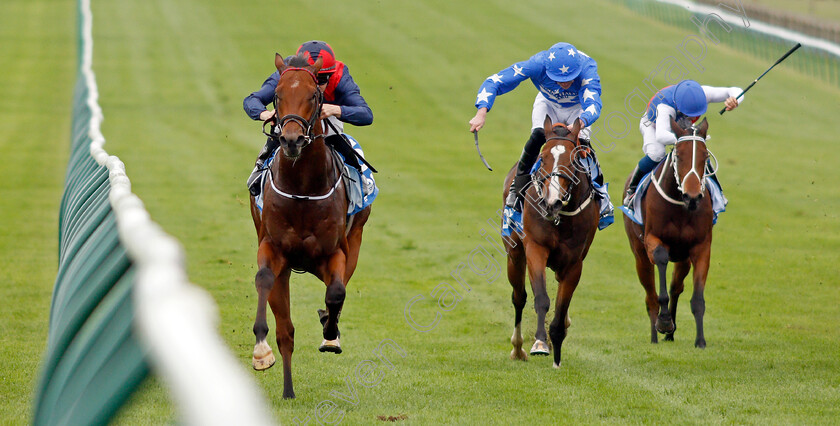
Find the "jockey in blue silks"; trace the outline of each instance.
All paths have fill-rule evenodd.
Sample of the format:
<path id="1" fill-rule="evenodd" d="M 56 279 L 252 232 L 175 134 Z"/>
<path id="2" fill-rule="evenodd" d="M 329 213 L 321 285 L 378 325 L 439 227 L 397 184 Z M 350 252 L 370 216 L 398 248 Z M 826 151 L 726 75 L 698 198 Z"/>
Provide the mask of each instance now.
<path id="1" fill-rule="evenodd" d="M 531 134 L 526 143 L 519 161 L 513 183 L 513 188 L 506 204 L 520 214 L 525 190 L 531 181 L 530 172 L 546 140 L 543 123 L 547 114 L 554 123 L 564 123 L 571 127 L 578 118 L 583 126 L 578 138 L 583 145 L 590 145 L 590 126 L 599 118 L 602 106 L 600 78 L 598 74 L 596 61 L 570 44 L 561 42 L 551 46 L 548 50 L 537 53 L 528 60 L 516 63 L 488 77 L 480 86 L 475 105 L 478 111 L 470 121 L 470 132 L 476 132 L 484 126 L 487 112 L 491 109 L 497 97 L 512 90 L 528 78 L 538 90 L 533 106 Z M 598 187 L 602 205 L 602 222 L 612 222 L 613 211 L 600 168 L 595 168 L 599 171 L 591 176 Z"/>
<path id="2" fill-rule="evenodd" d="M 296 54 L 303 56 L 311 66 L 321 57 L 323 60 L 321 69 L 317 74 L 318 85 L 325 96 L 320 118 L 329 120 L 342 133 L 344 122 L 358 126 L 370 125 L 373 120 L 372 110 L 361 95 L 359 87 L 351 76 L 348 68 L 343 62 L 336 60 L 332 49 L 326 42 L 314 40 L 303 43 L 298 49 Z M 246 113 L 254 120 L 264 121 L 274 116 L 274 110 L 267 110 L 266 106 L 273 102 L 280 75 L 279 71 L 274 71 L 264 82 L 259 90 L 252 93 L 244 99 L 243 106 Z M 257 196 L 261 192 L 260 178 L 266 160 L 270 157 L 279 144 L 275 139 L 269 138 L 258 156 L 254 169 L 246 183 L 252 195 Z M 341 140 L 341 136 L 336 134 L 330 129 L 326 129 L 328 134 L 324 142 L 338 151 L 344 158 L 347 164 L 361 170 L 358 160 L 348 145 Z"/>
<path id="3" fill-rule="evenodd" d="M 671 118 L 685 128 L 689 122 L 693 123 L 707 111 L 708 104 L 714 102 L 724 102 L 727 111 L 735 108 L 740 104 L 736 98 L 743 90 L 737 87 L 720 87 L 702 86 L 694 80 L 683 80 L 677 84 L 660 89 L 649 101 L 645 115 L 641 119 L 639 127 L 643 137 L 643 151 L 645 155 L 639 162 L 632 175 L 623 203 L 624 207 L 630 207 L 633 197 L 640 182 L 644 176 L 651 172 L 666 155 L 666 146 L 675 144 L 677 139 L 671 128 Z"/>

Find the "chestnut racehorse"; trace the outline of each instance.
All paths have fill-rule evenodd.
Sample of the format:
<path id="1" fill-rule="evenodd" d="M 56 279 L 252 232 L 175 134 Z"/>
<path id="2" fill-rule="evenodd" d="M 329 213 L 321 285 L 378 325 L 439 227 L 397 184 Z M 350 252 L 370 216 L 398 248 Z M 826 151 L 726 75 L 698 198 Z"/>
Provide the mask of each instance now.
<path id="1" fill-rule="evenodd" d="M 291 375 L 291 360 L 294 347 L 294 328 L 290 315 L 289 277 L 292 270 L 308 272 L 320 278 L 326 285 L 326 312 L 320 311 L 324 338 L 319 351 L 341 353 L 338 323 L 345 297 L 345 288 L 357 265 L 363 229 L 370 213 L 370 206 L 354 215 L 348 223 L 347 215 L 348 205 L 341 171 L 331 151 L 324 143 L 325 134 L 320 117 L 323 95 L 317 84 L 316 74 L 322 65 L 320 57 L 312 67 L 301 57 L 292 57 L 288 66 L 278 53 L 274 60 L 280 76 L 276 90 L 274 122 L 278 128 L 279 149 L 270 168 L 263 191 L 264 197 L 262 216 L 251 196 L 251 211 L 257 233 L 259 246 L 257 255 L 258 271 L 255 278 L 258 301 L 254 330 L 256 341 L 252 361 L 255 370 L 265 370 L 274 364 L 275 358 L 267 341 L 266 300 L 270 305 L 275 317 L 277 346 L 283 361 L 283 398 L 295 398 Z"/>
<path id="2" fill-rule="evenodd" d="M 693 267 L 693 294 L 691 300 L 691 308 L 696 324 L 696 347 L 705 349 L 706 343 L 703 330 L 703 318 L 705 310 L 704 290 L 710 262 L 710 252 L 712 239 L 713 213 L 711 197 L 705 183 L 705 171 L 709 153 L 705 143 L 708 125 L 705 119 L 698 125 L 687 130 L 682 128 L 672 118 L 671 127 L 678 139 L 671 153 L 651 174 L 652 187 L 647 190 L 641 202 L 644 226 L 640 226 L 625 216 L 625 229 L 636 260 L 636 268 L 639 279 L 646 292 L 646 304 L 651 326 L 651 343 L 657 343 L 657 332 L 665 334 L 665 340 L 672 341 L 676 327 L 675 321 L 678 299 L 684 288 L 684 279 Z M 675 263 L 669 295 L 666 285 L 666 272 L 669 261 Z M 655 288 L 654 264 L 659 272 L 659 294 Z"/>
<path id="3" fill-rule="evenodd" d="M 548 330 L 554 350 L 554 367 L 559 369 L 561 361 L 561 347 L 570 324 L 568 313 L 571 298 L 581 278 L 583 261 L 594 238 L 599 220 L 599 208 L 587 169 L 581 165 L 580 158 L 586 155 L 587 149 L 580 146 L 578 139 L 581 123 L 578 119 L 571 129 L 561 123 L 553 125 L 547 116 L 543 127 L 548 138 L 540 153 L 541 166 L 534 180 L 527 190 L 523 207 L 523 235 L 513 231 L 510 239 L 503 238 L 507 254 L 507 266 L 508 280 L 513 288 L 512 299 L 515 310 L 515 326 L 511 341 L 513 348 L 510 359 L 526 360 L 527 356 L 522 348 L 523 340 L 521 329 L 522 311 L 526 303 L 525 279 L 526 265 L 534 295 L 537 320 L 536 340 L 531 350 L 531 355 L 548 355 L 550 351 L 546 341 L 545 318 L 551 302 L 546 289 L 546 267 L 553 269 L 558 285 L 554 317 Z M 507 197 L 516 166 L 506 176 L 503 200 Z"/>

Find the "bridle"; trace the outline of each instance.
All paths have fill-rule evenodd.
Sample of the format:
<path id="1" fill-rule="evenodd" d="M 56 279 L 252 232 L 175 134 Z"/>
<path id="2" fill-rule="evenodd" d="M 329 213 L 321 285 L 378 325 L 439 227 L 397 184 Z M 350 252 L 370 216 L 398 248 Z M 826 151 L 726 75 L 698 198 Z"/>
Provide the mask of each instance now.
<path id="1" fill-rule="evenodd" d="M 687 205 L 684 201 L 676 200 L 665 193 L 661 186 L 661 182 L 665 174 L 664 170 L 670 164 L 672 167 L 678 191 L 682 194 L 685 194 L 684 187 L 688 178 L 693 175 L 699 179 L 701 187 L 700 190 L 701 194 L 705 193 L 705 189 L 706 183 L 705 178 L 715 174 L 718 170 L 719 164 L 713 153 L 707 147 L 706 151 L 715 164 L 712 169 L 706 171 L 705 160 L 703 163 L 704 173 L 701 175 L 697 170 L 697 142 L 702 142 L 705 144 L 706 138 L 697 135 L 698 128 L 692 127 L 693 133 L 679 138 L 667 158 L 663 167 L 663 171 L 657 179 L 651 179 L 660 195 L 667 201 L 673 204 L 683 206 Z M 692 147 L 691 170 L 685 174 L 681 180 L 678 169 L 676 149 L 679 143 L 691 141 Z"/>
<path id="2" fill-rule="evenodd" d="M 539 173 L 540 176 L 533 176 L 532 183 L 535 188 L 540 203 L 545 207 L 546 205 L 546 198 L 542 187 L 545 181 L 555 177 L 564 179 L 569 182 L 562 197 L 561 202 L 564 206 L 570 201 L 572 193 L 571 189 L 582 180 L 560 171 L 556 163 L 553 169 L 549 174 Z M 590 191 L 586 198 L 578 207 L 571 211 L 561 209 L 556 211 L 556 214 L 568 217 L 577 215 L 589 205 L 593 198 L 594 192 L 590 185 Z M 574 144 L 575 148 L 573 152 L 580 146 L 579 141 L 563 136 L 555 135 L 546 139 L 546 144 L 553 140 L 562 140 L 570 142 Z M 555 225 L 559 225 L 562 217 L 544 217 L 547 219 L 554 219 Z M 586 179 L 590 179 L 588 169 Z"/>
<path id="3" fill-rule="evenodd" d="M 318 84 L 317 78 L 313 72 L 307 68 L 295 67 L 291 67 L 283 70 L 281 76 L 287 72 L 292 71 L 305 71 L 312 77 L 316 84 L 315 107 L 312 114 L 308 120 L 300 115 L 294 114 L 288 114 L 280 117 L 277 107 L 279 99 L 276 93 L 274 98 L 275 116 L 276 123 L 273 134 L 265 133 L 265 124 L 271 121 L 267 119 L 263 125 L 263 133 L 273 139 L 278 140 L 282 137 L 282 129 L 290 122 L 294 123 L 300 126 L 304 132 L 304 144 L 301 149 L 305 148 L 315 139 L 320 138 L 324 138 L 326 134 L 313 135 L 315 123 L 319 117 L 324 100 L 324 96 Z M 268 178 L 271 187 L 273 191 L 282 197 L 295 200 L 318 201 L 329 198 L 335 192 L 342 180 L 340 173 L 341 168 L 337 165 L 336 172 L 335 182 L 325 194 L 314 196 L 290 194 L 281 190 L 275 185 L 271 169 L 269 169 Z"/>
<path id="4" fill-rule="evenodd" d="M 326 137 L 324 134 L 318 135 L 313 135 L 315 123 L 320 115 L 324 100 L 324 95 L 319 86 L 316 75 L 309 68 L 295 67 L 290 67 L 283 70 L 280 76 L 290 71 L 305 71 L 311 76 L 316 85 L 315 104 L 312 115 L 308 119 L 296 114 L 288 114 L 281 117 L 277 108 L 279 98 L 276 92 L 273 101 L 275 113 L 274 119 L 276 124 L 271 135 L 265 131 L 265 124 L 270 122 L 270 120 L 266 120 L 263 125 L 263 133 L 271 138 L 279 140 L 283 134 L 283 128 L 290 122 L 297 124 L 302 128 L 304 135 L 304 144 L 302 148 L 306 148 L 314 139 Z"/>

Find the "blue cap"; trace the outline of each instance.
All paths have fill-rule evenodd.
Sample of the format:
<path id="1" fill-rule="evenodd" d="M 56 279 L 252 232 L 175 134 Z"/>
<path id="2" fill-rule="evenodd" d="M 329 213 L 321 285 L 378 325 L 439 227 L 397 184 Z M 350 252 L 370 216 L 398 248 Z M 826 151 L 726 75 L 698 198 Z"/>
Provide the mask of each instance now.
<path id="1" fill-rule="evenodd" d="M 549 49 L 544 57 L 544 65 L 547 75 L 553 80 L 557 82 L 566 82 L 574 80 L 580 74 L 581 70 L 582 55 L 572 44 L 560 42 L 554 45 Z"/>
<path id="2" fill-rule="evenodd" d="M 707 110 L 708 105 L 705 93 L 699 83 L 693 80 L 683 80 L 675 86 L 674 95 L 674 102 L 678 111 L 689 117 L 698 117 L 704 114 Z"/>

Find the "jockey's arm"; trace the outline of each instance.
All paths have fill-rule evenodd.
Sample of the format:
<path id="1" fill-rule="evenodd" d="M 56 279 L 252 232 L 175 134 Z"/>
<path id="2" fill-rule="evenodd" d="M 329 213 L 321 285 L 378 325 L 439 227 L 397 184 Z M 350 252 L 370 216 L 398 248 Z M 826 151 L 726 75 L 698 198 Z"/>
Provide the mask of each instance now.
<path id="1" fill-rule="evenodd" d="M 742 93 L 742 89 L 738 87 L 723 87 L 701 86 L 704 91 L 708 103 L 714 103 L 725 102 L 726 110 L 730 111 L 738 106 L 742 101 L 743 103 L 744 95 L 739 99 L 736 97 Z"/>
<path id="2" fill-rule="evenodd" d="M 266 106 L 273 102 L 276 88 L 279 78 L 279 73 L 275 72 L 266 79 L 259 90 L 252 93 L 245 98 L 243 102 L 243 107 L 246 113 L 251 119 L 264 121 L 273 115 L 273 111 L 266 110 Z"/>
<path id="3" fill-rule="evenodd" d="M 671 128 L 671 119 L 676 118 L 676 110 L 664 103 L 662 103 L 657 106 L 657 111 L 655 125 L 655 133 L 657 142 L 664 145 L 676 144 L 677 139 Z"/>

